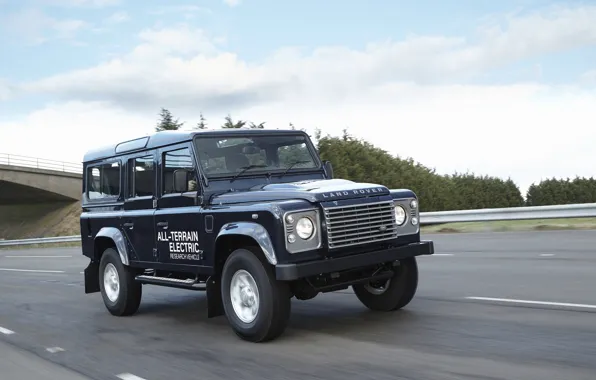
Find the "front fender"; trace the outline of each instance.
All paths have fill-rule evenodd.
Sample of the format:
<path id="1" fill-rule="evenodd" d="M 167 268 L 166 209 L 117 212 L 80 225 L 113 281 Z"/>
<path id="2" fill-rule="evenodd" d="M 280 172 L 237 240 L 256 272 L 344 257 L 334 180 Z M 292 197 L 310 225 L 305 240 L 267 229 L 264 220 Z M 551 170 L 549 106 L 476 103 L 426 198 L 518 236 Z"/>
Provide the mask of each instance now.
<path id="1" fill-rule="evenodd" d="M 231 235 L 242 235 L 250 237 L 255 240 L 262 250 L 266 258 L 270 264 L 275 265 L 277 264 L 277 259 L 272 241 L 268 232 L 262 225 L 254 222 L 234 222 L 223 225 L 218 234 L 216 239 L 216 243 L 222 236 Z"/>
<path id="2" fill-rule="evenodd" d="M 114 227 L 102 227 L 95 237 L 95 239 L 102 237 L 109 238 L 114 242 L 122 263 L 127 266 L 129 265 L 129 258 L 125 240 L 122 232 L 118 229 Z"/>

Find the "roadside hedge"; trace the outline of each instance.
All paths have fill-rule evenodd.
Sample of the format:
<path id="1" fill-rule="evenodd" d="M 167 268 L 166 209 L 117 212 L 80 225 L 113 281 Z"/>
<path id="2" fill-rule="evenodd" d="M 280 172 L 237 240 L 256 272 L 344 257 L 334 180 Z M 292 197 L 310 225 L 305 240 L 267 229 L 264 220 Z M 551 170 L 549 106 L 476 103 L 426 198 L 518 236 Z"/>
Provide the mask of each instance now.
<path id="1" fill-rule="evenodd" d="M 563 180 L 547 179 L 531 186 L 528 190 L 525 201 L 519 188 L 510 178 L 504 179 L 485 175 L 479 176 L 472 173 L 455 173 L 451 175 L 442 175 L 410 158 L 406 159 L 394 156 L 364 140 L 355 138 L 345 131 L 342 137 L 322 136 L 318 130 L 314 139 L 322 159 L 332 161 L 336 177 L 357 181 L 383 184 L 391 188 L 408 188 L 416 192 L 420 199 L 421 211 L 435 211 L 546 205 L 596 202 L 596 180 L 581 178 Z"/>

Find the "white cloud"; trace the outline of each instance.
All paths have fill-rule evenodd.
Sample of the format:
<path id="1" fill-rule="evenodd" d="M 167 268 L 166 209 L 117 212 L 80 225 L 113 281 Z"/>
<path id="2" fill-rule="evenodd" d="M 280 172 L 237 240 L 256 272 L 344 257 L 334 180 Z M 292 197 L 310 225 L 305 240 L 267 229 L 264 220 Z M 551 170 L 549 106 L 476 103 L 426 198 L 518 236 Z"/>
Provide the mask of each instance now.
<path id="1" fill-rule="evenodd" d="M 11 34 L 16 38 L 23 39 L 34 44 L 40 44 L 53 39 L 69 39 L 75 37 L 76 33 L 89 25 L 85 21 L 74 19 L 59 19 L 48 16 L 42 10 L 32 8 L 22 10 L 10 15 L 3 16 L 3 23 L 2 27 L 7 34 Z"/>
<path id="2" fill-rule="evenodd" d="M 223 0 L 225 4 L 231 7 L 235 7 L 241 4 L 241 0 Z"/>
<path id="3" fill-rule="evenodd" d="M 121 110 L 113 108 L 99 102 L 68 102 L 61 104 L 51 104 L 30 114 L 26 118 L 0 123 L 0 152 L 15 153 L 70 162 L 80 162 L 85 151 L 90 148 L 104 145 L 120 139 L 142 135 L 150 133 L 155 122 L 153 116 L 137 116 Z M 35 138 L 26 138 L 31 136 Z"/>
<path id="4" fill-rule="evenodd" d="M 596 69 L 585 72 L 581 75 L 580 80 L 585 83 L 589 85 L 590 84 L 596 84 Z"/>
<path id="5" fill-rule="evenodd" d="M 115 24 L 122 23 L 127 21 L 131 18 L 130 17 L 127 12 L 123 11 L 119 11 L 112 14 L 107 18 L 105 20 L 106 23 L 111 24 Z"/>
<path id="6" fill-rule="evenodd" d="M 164 5 L 149 11 L 149 14 L 160 15 L 171 13 L 182 13 L 188 16 L 191 16 L 197 13 L 213 14 L 210 9 L 202 7 L 195 5 Z"/>
<path id="7" fill-rule="evenodd" d="M 484 24 L 478 42 L 469 42 L 465 37 L 413 36 L 402 41 L 371 43 L 363 51 L 334 46 L 319 48 L 305 55 L 298 49 L 282 49 L 260 64 L 246 64 L 233 53 L 217 50 L 203 31 L 186 26 L 154 30 L 146 30 L 141 33 L 142 43 L 131 53 L 90 69 L 57 75 L 27 86 L 30 90 L 47 92 L 71 99 L 114 100 L 132 105 L 137 100 L 151 107 L 166 94 L 189 104 L 205 101 L 209 103 L 213 97 L 223 96 L 226 102 L 239 97 L 239 107 L 250 99 L 276 100 L 299 93 L 315 93 L 322 97 L 339 96 L 350 91 L 361 91 L 372 86 L 394 81 L 410 81 L 423 84 L 442 83 L 456 83 L 485 74 L 489 70 L 525 58 L 567 50 L 571 47 L 587 46 L 596 42 L 596 10 L 595 6 L 563 10 L 556 16 L 529 15 L 519 19 L 508 19 L 508 29 L 496 28 L 495 22 Z M 138 84 L 144 78 L 151 77 L 140 98 L 138 92 Z M 98 84 L 98 76 L 104 79 Z M 148 60 L 147 52 L 153 53 Z M 182 54 L 195 56 L 178 57 Z"/>
<path id="8" fill-rule="evenodd" d="M 189 124 L 195 124 L 202 110 L 209 124 L 220 124 L 225 114 L 258 122 L 267 121 L 267 126 L 284 128 L 291 122 L 312 132 L 316 126 L 337 136 L 345 126 L 354 134 L 403 157 L 411 157 L 444 173 L 470 170 L 477 173 L 511 177 L 525 189 L 531 182 L 554 176 L 593 175 L 592 162 L 596 159 L 588 142 L 596 140 L 596 131 L 590 123 L 596 118 L 596 93 L 572 86 L 548 86 L 529 82 L 512 85 L 462 85 L 496 67 L 522 59 L 596 43 L 596 7 L 582 7 L 507 19 L 507 28 L 497 26 L 495 20 L 483 25 L 476 39 L 436 36 L 412 36 L 402 41 L 371 44 L 361 51 L 340 47 L 321 47 L 307 54 L 296 48 L 281 49 L 260 63 L 249 63 L 222 49 L 203 31 L 186 26 L 161 29 L 146 29 L 139 34 L 140 44 L 128 53 L 88 69 L 57 75 L 21 86 L 22 90 L 33 94 L 46 93 L 68 102 L 39 110 L 25 119 L 0 126 L 0 149 L 31 149 L 14 136 L 14 130 L 36 130 L 40 142 L 35 154 L 59 154 L 75 158 L 107 136 L 118 140 L 153 131 L 159 107 L 166 107 Z M 73 146 L 62 150 L 66 140 L 54 136 L 68 136 Z M 84 137 L 93 131 L 103 131 L 90 139 Z"/>
<path id="9" fill-rule="evenodd" d="M 46 6 L 74 7 L 93 7 L 97 8 L 113 6 L 121 4 L 121 0 L 32 0 L 39 5 Z"/>
<path id="10" fill-rule="evenodd" d="M 0 79 L 0 101 L 4 101 L 7 100 L 11 97 L 13 93 L 12 86 L 5 80 L 1 78 Z"/>

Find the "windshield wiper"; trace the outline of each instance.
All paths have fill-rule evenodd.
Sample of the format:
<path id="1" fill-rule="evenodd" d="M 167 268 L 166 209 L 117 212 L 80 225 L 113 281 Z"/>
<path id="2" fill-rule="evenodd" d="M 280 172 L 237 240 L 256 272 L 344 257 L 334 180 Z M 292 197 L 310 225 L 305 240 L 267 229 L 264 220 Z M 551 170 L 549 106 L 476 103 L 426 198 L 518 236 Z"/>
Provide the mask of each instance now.
<path id="1" fill-rule="evenodd" d="M 257 168 L 261 168 L 266 167 L 269 165 L 259 164 L 253 164 L 241 168 L 242 170 L 233 177 L 230 182 L 232 182 L 242 174 L 248 170 L 250 169 Z"/>
<path id="2" fill-rule="evenodd" d="M 309 160 L 298 160 L 300 161 L 295 161 L 284 171 L 280 177 L 280 178 L 282 177 L 291 169 L 296 165 L 299 164 L 304 164 L 312 162 Z"/>

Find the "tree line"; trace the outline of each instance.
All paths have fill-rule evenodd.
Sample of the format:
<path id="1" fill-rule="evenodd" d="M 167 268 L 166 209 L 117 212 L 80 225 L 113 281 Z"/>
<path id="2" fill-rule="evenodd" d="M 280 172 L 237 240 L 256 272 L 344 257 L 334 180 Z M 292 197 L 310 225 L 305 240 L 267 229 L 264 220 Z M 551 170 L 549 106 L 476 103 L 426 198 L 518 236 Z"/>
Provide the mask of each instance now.
<path id="1" fill-rule="evenodd" d="M 421 211 L 435 211 L 549 205 L 596 202 L 596 178 L 557 179 L 546 179 L 530 186 L 524 198 L 518 186 L 510 178 L 504 179 L 492 176 L 469 173 L 438 174 L 435 170 L 415 161 L 411 158 L 401 158 L 351 135 L 345 129 L 342 136 L 322 135 L 321 129 L 316 129 L 313 140 L 322 159 L 332 161 L 336 177 L 361 182 L 377 183 L 392 188 L 408 188 L 414 191 L 420 198 Z M 168 110 L 162 108 L 155 131 L 181 129 L 185 123 L 175 119 Z M 229 114 L 220 128 L 264 128 L 265 122 L 257 124 L 244 120 L 234 121 Z M 207 129 L 207 122 L 201 114 L 200 121 L 190 129 Z M 296 129 L 293 124 L 289 123 L 290 129 Z"/>

